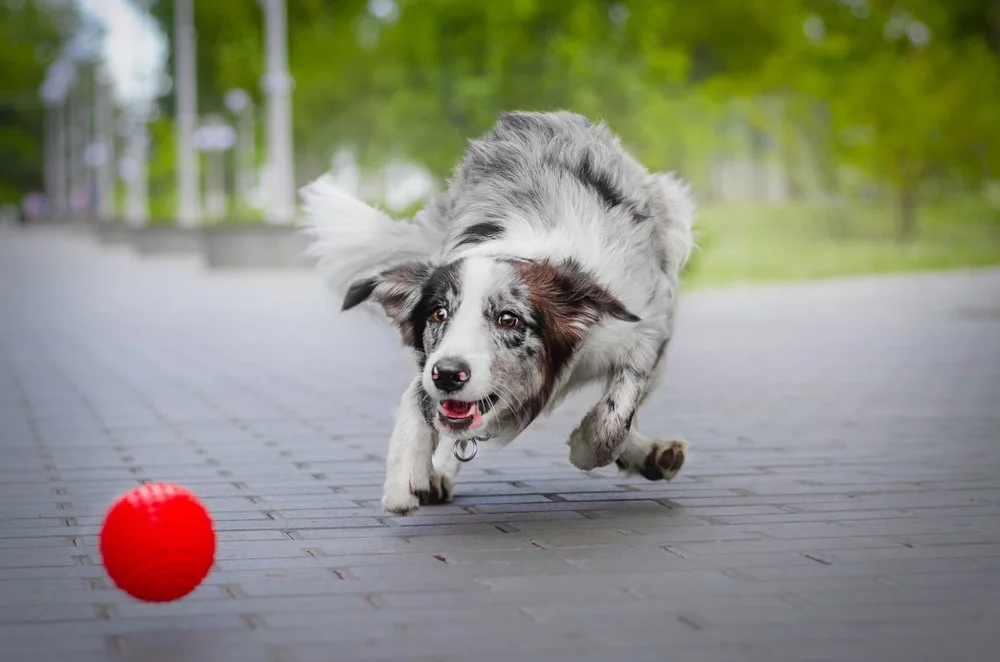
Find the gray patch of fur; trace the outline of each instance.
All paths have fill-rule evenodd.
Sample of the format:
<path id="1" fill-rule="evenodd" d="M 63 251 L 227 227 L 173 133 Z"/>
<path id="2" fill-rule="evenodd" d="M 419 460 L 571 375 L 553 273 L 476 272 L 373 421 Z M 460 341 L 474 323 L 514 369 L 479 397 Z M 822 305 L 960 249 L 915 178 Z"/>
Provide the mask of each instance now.
<path id="1" fill-rule="evenodd" d="M 648 172 L 624 150 L 616 136 L 602 123 L 593 124 L 578 114 L 562 111 L 553 113 L 515 112 L 503 114 L 494 127 L 480 140 L 472 141 L 464 159 L 452 176 L 447 190 L 436 197 L 422 213 L 428 223 L 446 228 L 448 246 L 458 246 L 469 228 L 486 223 L 494 224 L 502 228 L 508 226 L 513 215 L 533 225 L 552 227 L 562 213 L 563 195 L 567 189 L 589 189 L 588 184 L 581 180 L 579 173 L 588 166 L 594 175 L 620 193 L 625 207 L 633 214 L 648 216 L 649 193 L 646 187 Z M 590 191 L 591 196 L 600 197 L 598 193 Z M 654 232 L 651 226 L 645 234 Z"/>

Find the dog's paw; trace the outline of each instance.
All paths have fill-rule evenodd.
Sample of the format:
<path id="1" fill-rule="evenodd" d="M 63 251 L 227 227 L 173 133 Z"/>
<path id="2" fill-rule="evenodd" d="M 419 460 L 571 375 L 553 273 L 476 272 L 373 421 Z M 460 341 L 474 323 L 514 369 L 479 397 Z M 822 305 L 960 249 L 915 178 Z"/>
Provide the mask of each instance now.
<path id="1" fill-rule="evenodd" d="M 686 458 L 688 445 L 686 441 L 678 440 L 651 442 L 648 451 L 641 459 L 635 458 L 631 464 L 624 456 L 616 461 L 617 466 L 625 473 L 640 475 L 648 480 L 654 481 L 661 480 L 672 480 L 680 471 Z"/>
<path id="2" fill-rule="evenodd" d="M 605 415 L 595 409 L 587 414 L 578 428 L 571 433 L 569 441 L 570 451 L 570 462 L 580 470 L 588 471 L 611 464 L 616 458 L 628 433 L 628 425 Z"/>
<path id="3" fill-rule="evenodd" d="M 383 490 L 382 503 L 384 509 L 388 512 L 399 515 L 409 515 L 414 513 L 418 510 L 422 500 L 420 495 L 429 493 L 429 488 L 427 484 L 414 486 L 409 482 L 387 480 Z"/>
<path id="4" fill-rule="evenodd" d="M 420 502 L 417 496 L 411 493 L 408 489 L 404 492 L 397 490 L 388 490 L 383 492 L 382 503 L 384 510 L 390 513 L 401 515 L 409 515 L 415 513 L 419 508 Z"/>
<path id="5" fill-rule="evenodd" d="M 431 476 L 428 490 L 417 492 L 417 496 L 421 505 L 429 505 L 446 503 L 451 500 L 454 493 L 454 479 L 442 473 L 435 471 Z"/>
<path id="6" fill-rule="evenodd" d="M 597 456 L 590 444 L 590 440 L 584 437 L 580 430 L 576 429 L 569 437 L 569 460 L 572 465 L 582 471 L 589 471 L 600 466 L 597 461 Z"/>

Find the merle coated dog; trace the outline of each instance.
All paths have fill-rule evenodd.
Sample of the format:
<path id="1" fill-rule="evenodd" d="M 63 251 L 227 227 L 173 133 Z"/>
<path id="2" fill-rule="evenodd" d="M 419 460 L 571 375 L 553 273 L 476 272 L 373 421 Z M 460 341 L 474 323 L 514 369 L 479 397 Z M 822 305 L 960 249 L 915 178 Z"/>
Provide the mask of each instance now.
<path id="1" fill-rule="evenodd" d="M 382 505 L 389 511 L 406 515 L 425 503 L 449 501 L 460 464 L 452 446 L 471 439 L 510 443 L 540 414 L 553 410 L 570 392 L 594 381 L 604 384 L 603 393 L 569 437 L 569 462 L 584 471 L 616 463 L 622 471 L 654 480 L 674 478 L 685 460 L 686 442 L 653 440 L 635 429 L 635 413 L 658 382 L 671 336 L 680 274 L 692 250 L 695 205 L 688 186 L 672 174 L 651 173 L 627 153 L 607 127 L 570 112 L 511 112 L 502 115 L 487 134 L 473 143 L 445 189 L 412 219 L 396 220 L 335 188 L 326 175 L 302 189 L 307 231 L 314 237 L 310 250 L 346 310 L 360 305 L 381 307 L 416 359 L 417 372 L 401 399 L 389 445 Z"/>

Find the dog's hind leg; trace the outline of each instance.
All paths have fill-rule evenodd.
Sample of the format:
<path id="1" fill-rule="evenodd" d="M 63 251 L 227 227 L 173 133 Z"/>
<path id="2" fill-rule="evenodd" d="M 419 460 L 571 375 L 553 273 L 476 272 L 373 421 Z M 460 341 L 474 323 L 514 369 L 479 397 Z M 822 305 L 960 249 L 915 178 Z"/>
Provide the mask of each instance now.
<path id="1" fill-rule="evenodd" d="M 611 464 L 621 453 L 627 441 L 637 409 L 647 394 L 651 383 L 655 382 L 655 375 L 666 345 L 665 341 L 660 345 L 640 345 L 609 371 L 607 384 L 599 402 L 590 410 L 570 436 L 570 462 L 581 470 L 589 470 Z"/>
<path id="2" fill-rule="evenodd" d="M 570 438 L 570 461 L 579 468 L 587 470 L 606 465 L 614 461 L 623 472 L 641 475 L 650 480 L 671 479 L 679 472 L 687 454 L 687 442 L 679 440 L 664 441 L 651 439 L 635 430 L 636 412 L 659 383 L 665 369 L 667 347 L 670 339 L 668 335 L 655 346 L 655 351 L 636 352 L 625 365 L 612 371 L 602 398 L 588 413 Z"/>
<path id="3" fill-rule="evenodd" d="M 633 429 L 631 429 L 623 449 L 615 462 L 618 467 L 623 473 L 641 476 L 651 481 L 673 479 L 683 466 L 687 452 L 687 442 L 680 440 L 658 440 L 650 439 Z"/>
<path id="4" fill-rule="evenodd" d="M 648 438 L 637 430 L 637 418 L 635 418 L 621 453 L 614 462 L 623 473 L 631 475 L 639 475 L 649 480 L 672 480 L 682 468 L 687 455 L 688 443 L 682 440 L 661 440 Z M 663 341 L 657 354 L 657 361 L 652 375 L 640 400 L 640 407 L 656 387 L 665 372 L 667 341 Z"/>
<path id="5" fill-rule="evenodd" d="M 431 491 L 432 456 L 435 432 L 428 422 L 425 415 L 427 397 L 422 388 L 420 378 L 416 378 L 405 391 L 401 399 L 387 453 L 386 479 L 383 490 L 382 504 L 386 511 L 398 514 L 409 514 L 417 510 L 421 501 L 426 501 Z"/>

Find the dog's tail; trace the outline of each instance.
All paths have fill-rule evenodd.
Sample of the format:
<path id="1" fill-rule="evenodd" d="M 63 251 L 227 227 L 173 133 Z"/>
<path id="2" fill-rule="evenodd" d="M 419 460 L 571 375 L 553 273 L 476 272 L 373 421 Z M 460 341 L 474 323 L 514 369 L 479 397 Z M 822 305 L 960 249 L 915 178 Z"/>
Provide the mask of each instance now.
<path id="1" fill-rule="evenodd" d="M 693 191 L 684 180 L 672 173 L 656 173 L 650 176 L 650 207 L 658 223 L 660 237 L 666 252 L 667 268 L 675 279 L 687 263 L 695 246 L 693 227 L 696 207 Z"/>
<path id="2" fill-rule="evenodd" d="M 361 278 L 369 277 L 382 270 L 410 260 L 427 260 L 438 251 L 443 242 L 443 229 L 423 218 L 412 220 L 394 220 L 387 215 L 339 189 L 331 176 L 325 175 L 299 190 L 304 212 L 303 231 L 312 239 L 305 255 L 318 259 L 318 266 L 335 295 L 343 297 L 352 283 Z"/>

